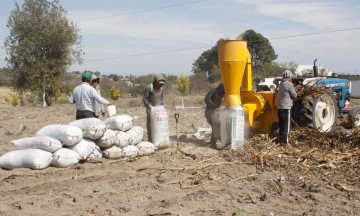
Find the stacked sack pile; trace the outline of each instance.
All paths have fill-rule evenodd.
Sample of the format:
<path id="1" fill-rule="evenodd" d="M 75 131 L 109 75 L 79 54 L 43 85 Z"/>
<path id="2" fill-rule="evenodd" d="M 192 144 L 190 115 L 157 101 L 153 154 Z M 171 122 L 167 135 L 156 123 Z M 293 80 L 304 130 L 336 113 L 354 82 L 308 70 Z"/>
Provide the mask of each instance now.
<path id="1" fill-rule="evenodd" d="M 24 168 L 37 169 L 44 169 L 50 166 L 65 168 L 77 164 L 80 160 L 84 161 L 103 157 L 111 159 L 115 159 L 123 157 L 128 157 L 152 154 L 156 149 L 164 148 L 160 145 L 155 146 L 152 142 L 143 141 L 144 135 L 144 129 L 138 126 L 133 126 L 131 117 L 127 115 L 116 115 L 103 120 L 95 118 L 87 118 L 74 121 L 67 125 L 54 124 L 43 127 L 33 136 L 12 141 L 11 143 L 15 146 L 16 150 L 6 153 L 0 157 L 0 167 L 6 169 Z"/>

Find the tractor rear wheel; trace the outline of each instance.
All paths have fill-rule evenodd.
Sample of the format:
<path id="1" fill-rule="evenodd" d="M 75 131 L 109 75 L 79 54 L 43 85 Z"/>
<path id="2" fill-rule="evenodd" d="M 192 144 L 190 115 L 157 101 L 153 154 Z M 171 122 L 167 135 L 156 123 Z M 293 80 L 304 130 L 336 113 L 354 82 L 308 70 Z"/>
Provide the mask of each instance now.
<path id="1" fill-rule="evenodd" d="M 353 118 L 354 122 L 353 125 L 354 123 L 354 127 L 356 127 L 360 126 L 360 105 L 356 106 L 352 108 L 351 108 L 350 112 L 350 116 Z"/>
<path id="2" fill-rule="evenodd" d="M 338 110 L 337 101 L 334 95 L 324 94 L 309 96 L 303 99 L 300 111 L 299 121 L 302 126 L 309 126 L 322 132 L 331 132 L 335 129 L 338 122 L 338 118 L 339 114 Z"/>

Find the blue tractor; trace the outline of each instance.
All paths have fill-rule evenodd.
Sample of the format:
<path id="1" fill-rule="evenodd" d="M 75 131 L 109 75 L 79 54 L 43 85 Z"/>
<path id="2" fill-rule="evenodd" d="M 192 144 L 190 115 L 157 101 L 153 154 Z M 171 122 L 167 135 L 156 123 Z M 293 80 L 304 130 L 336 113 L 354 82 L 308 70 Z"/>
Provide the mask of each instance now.
<path id="1" fill-rule="evenodd" d="M 354 122 L 355 126 L 359 126 L 360 107 L 355 107 L 351 109 L 349 101 L 351 96 L 351 81 L 345 79 L 341 79 L 334 75 L 331 77 L 322 77 L 318 76 L 318 69 L 315 59 L 313 68 L 314 76 L 306 78 L 293 78 L 294 85 L 300 84 L 309 87 L 315 86 L 320 87 L 323 91 L 318 92 L 314 91 L 314 93 L 294 102 L 294 105 L 292 111 L 292 119 L 298 124 L 302 126 L 309 126 L 324 132 L 330 132 L 334 130 L 339 120 L 339 116 L 346 115 L 351 115 L 355 120 Z"/>

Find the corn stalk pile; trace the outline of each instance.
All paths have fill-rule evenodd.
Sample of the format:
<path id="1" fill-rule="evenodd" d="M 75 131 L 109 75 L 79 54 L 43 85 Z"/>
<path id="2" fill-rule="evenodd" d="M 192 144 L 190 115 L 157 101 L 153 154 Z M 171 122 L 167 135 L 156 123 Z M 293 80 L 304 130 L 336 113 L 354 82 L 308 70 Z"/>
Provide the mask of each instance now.
<path id="1" fill-rule="evenodd" d="M 276 144 L 276 139 L 266 135 L 256 135 L 245 142 L 244 150 L 229 153 L 223 157 L 229 160 L 239 160 L 249 164 L 255 164 L 260 171 L 277 169 L 296 170 L 299 176 L 311 173 L 318 175 L 319 174 L 324 178 L 328 179 L 330 177 L 341 176 L 341 180 L 345 181 L 349 184 L 355 184 L 359 185 L 360 181 L 360 130 L 349 130 L 341 129 L 334 133 L 322 133 L 316 130 L 309 128 L 297 128 L 292 131 L 290 141 L 291 145 L 287 147 Z"/>
<path id="2" fill-rule="evenodd" d="M 318 86 L 312 85 L 314 86 L 304 85 L 299 85 L 295 87 L 295 91 L 297 92 L 297 99 L 302 99 L 308 96 L 310 96 L 318 94 L 324 94 L 326 92 L 327 88 L 328 87 L 322 86 Z"/>

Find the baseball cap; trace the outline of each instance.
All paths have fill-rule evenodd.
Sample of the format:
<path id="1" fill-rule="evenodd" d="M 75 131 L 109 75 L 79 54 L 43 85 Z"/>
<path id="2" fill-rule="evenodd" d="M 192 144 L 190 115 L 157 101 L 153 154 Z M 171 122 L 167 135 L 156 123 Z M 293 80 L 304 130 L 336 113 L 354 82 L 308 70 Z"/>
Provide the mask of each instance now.
<path id="1" fill-rule="evenodd" d="M 88 81 L 92 80 L 92 73 L 89 71 L 84 71 L 82 75 L 82 80 L 84 81 Z"/>
<path id="2" fill-rule="evenodd" d="M 286 70 L 282 73 L 282 77 L 285 78 L 292 78 L 293 76 L 292 72 L 290 70 Z"/>
<path id="3" fill-rule="evenodd" d="M 98 77 L 94 74 L 92 74 L 92 76 L 91 80 L 93 81 L 99 79 L 99 77 Z"/>

